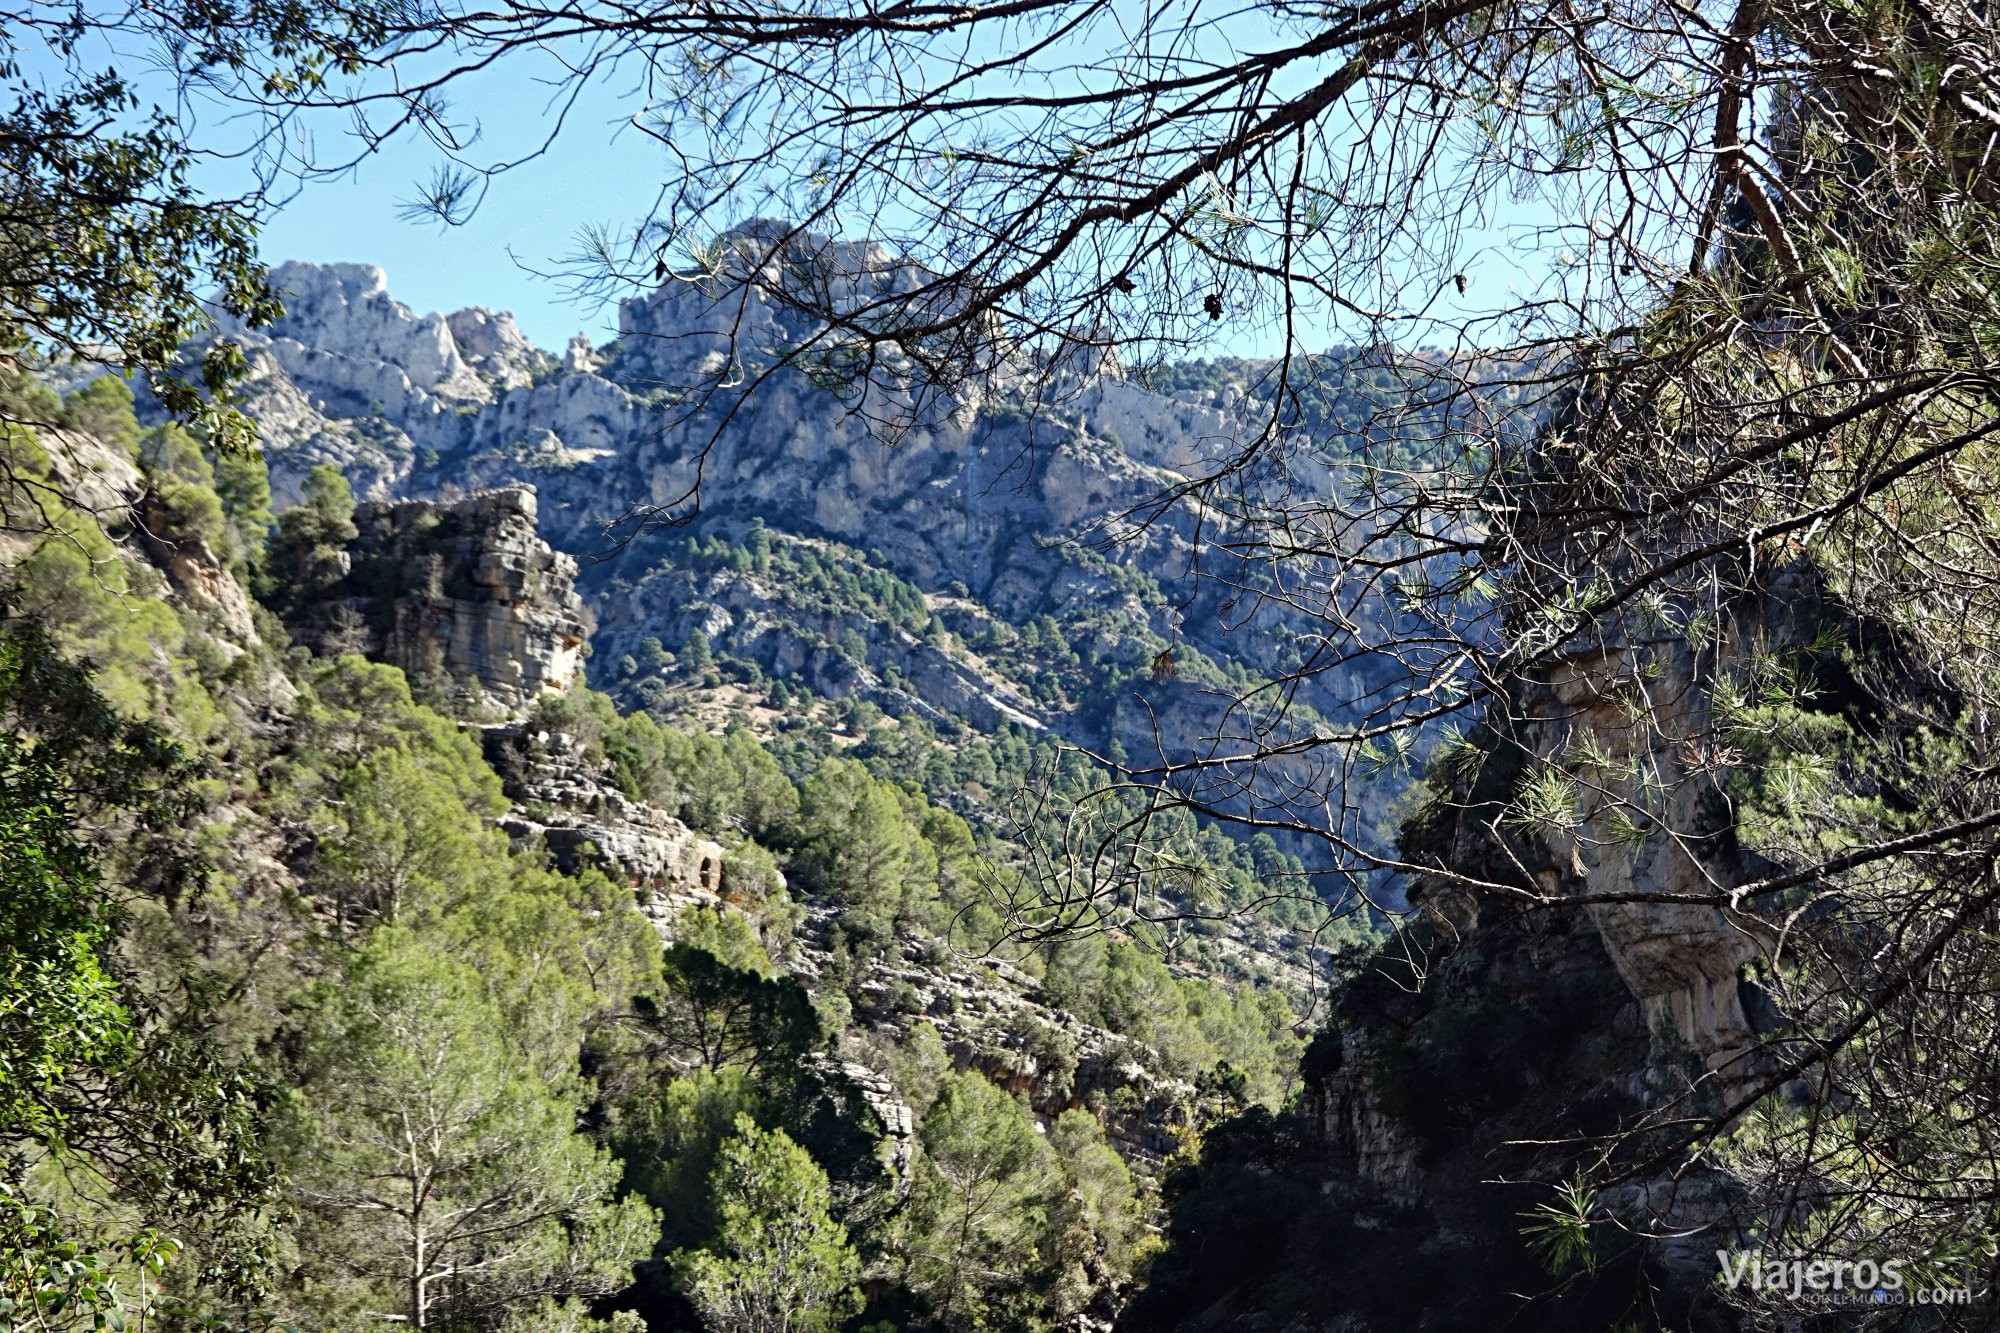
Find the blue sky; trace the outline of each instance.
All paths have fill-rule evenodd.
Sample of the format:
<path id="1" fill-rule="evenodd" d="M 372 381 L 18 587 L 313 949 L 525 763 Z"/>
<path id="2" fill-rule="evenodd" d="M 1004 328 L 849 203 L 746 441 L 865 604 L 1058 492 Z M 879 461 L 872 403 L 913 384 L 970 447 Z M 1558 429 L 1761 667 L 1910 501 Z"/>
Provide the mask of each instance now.
<path id="1" fill-rule="evenodd" d="M 559 352 L 574 332 L 583 331 L 600 345 L 616 334 L 616 310 L 595 300 L 578 300 L 560 274 L 585 225 L 601 224 L 618 230 L 645 214 L 655 198 L 664 166 L 653 143 L 637 132 L 616 133 L 615 98 L 602 93 L 590 115 L 573 121 L 559 147 L 496 178 L 468 222 L 454 227 L 411 221 L 399 215 L 439 161 L 435 150 L 418 139 L 403 138 L 344 178 L 308 183 L 265 222 L 260 245 L 266 261 L 366 262 L 386 270 L 392 295 L 419 312 L 481 306 L 514 312 L 523 331 L 538 346 Z M 491 113 L 479 107 L 489 137 L 501 143 L 528 139 L 524 125 L 509 125 L 521 108 L 502 99 Z M 1527 271 L 1494 252 L 1477 295 L 1490 298 L 1515 275 L 1526 281 Z M 1502 236 L 1495 230 L 1489 238 L 1497 248 Z"/>
<path id="2" fill-rule="evenodd" d="M 270 264 L 289 259 L 368 262 L 387 270 L 391 294 L 420 312 L 477 305 L 514 312 L 524 332 L 540 346 L 556 352 L 580 329 L 600 344 L 616 333 L 616 309 L 575 298 L 560 275 L 585 226 L 600 225 L 618 233 L 650 212 L 669 164 L 663 149 L 626 122 L 645 100 L 641 90 L 613 81 L 594 84 L 580 103 L 568 108 L 557 145 L 493 179 L 467 223 L 450 228 L 403 218 L 404 207 L 443 160 L 440 151 L 416 134 L 401 134 L 345 177 L 307 183 L 264 223 L 261 249 Z M 552 84 L 541 82 L 532 55 L 523 54 L 453 88 L 452 119 L 479 133 L 467 156 L 486 161 L 540 142 L 560 108 L 552 101 Z M 1507 288 L 1533 285 L 1546 271 L 1546 259 L 1507 253 L 1504 228 L 1528 220 L 1519 210 L 1472 241 L 1488 248 L 1483 256 L 1467 255 L 1464 267 L 1476 275 L 1470 300 L 1440 294 L 1444 316 L 1508 304 Z M 352 143 L 341 122 L 330 119 L 315 127 L 322 157 Z M 1272 338 L 1244 332 L 1226 349 L 1254 355 L 1276 349 L 1257 345 Z M 227 185 L 236 168 L 217 168 L 217 185 Z"/>
<path id="3" fill-rule="evenodd" d="M 559 147 L 496 177 L 470 221 L 454 227 L 410 221 L 398 215 L 441 161 L 438 151 L 420 138 L 404 134 L 344 178 L 307 183 L 265 222 L 261 251 L 270 264 L 292 259 L 373 263 L 387 271 L 391 294 L 420 312 L 479 306 L 513 311 L 532 342 L 559 352 L 573 333 L 584 330 L 599 344 L 615 334 L 616 310 L 574 299 L 556 275 L 585 225 L 622 225 L 646 212 L 659 185 L 660 165 L 656 148 L 636 132 L 618 133 L 622 100 L 612 89 L 598 88 L 588 104 L 571 112 Z M 489 78 L 462 88 L 459 105 L 466 120 L 479 122 L 483 141 L 498 147 L 532 143 L 552 113 L 546 91 L 518 74 L 506 79 Z M 329 126 L 321 144 L 328 145 L 338 131 Z"/>
<path id="4" fill-rule="evenodd" d="M 525 154 L 544 138 L 558 111 L 556 78 L 567 69 L 555 50 L 520 51 L 491 69 L 453 83 L 448 117 L 473 137 L 465 156 L 483 162 L 514 154 L 526 160 L 492 180 L 478 209 L 459 227 L 411 221 L 402 212 L 443 160 L 442 152 L 419 135 L 402 132 L 344 176 L 306 182 L 264 218 L 260 252 L 267 261 L 366 262 L 386 269 L 392 294 L 420 312 L 478 306 L 512 311 L 534 343 L 557 352 L 577 330 L 601 343 L 616 333 L 616 308 L 575 297 L 561 275 L 585 228 L 598 225 L 618 234 L 651 211 L 672 164 L 661 147 L 627 120 L 644 108 L 646 92 L 635 80 L 600 79 L 566 112 L 560 137 L 548 152 Z M 1461 237 L 1458 266 L 1474 277 L 1469 299 L 1429 287 L 1403 296 L 1419 306 L 1435 300 L 1430 328 L 1448 331 L 1458 319 L 1513 304 L 1508 292 L 1536 286 L 1549 274 L 1549 255 L 1514 250 L 1505 233 L 1549 215 L 1503 202 L 1500 223 Z M 213 106 L 192 108 L 195 141 L 214 155 L 197 182 L 222 197 L 245 188 L 245 162 L 262 151 L 264 126 Z M 310 126 L 315 141 L 304 155 L 324 163 L 358 147 L 344 119 L 330 113 Z M 97 58 L 123 67 L 141 93 L 172 101 L 173 86 L 146 72 L 149 56 L 106 47 Z M 1224 327 L 1219 350 L 1255 355 L 1276 351 L 1275 331 Z M 1269 34 L 1257 27 L 1236 35 L 1246 48 L 1269 44 Z M 1304 335 L 1308 347 L 1346 340 L 1329 332 Z M 23 53 L 32 79 L 39 53 Z M 1437 271 L 1426 266 L 1420 277 L 1431 284 Z M 1300 69 L 1289 77 L 1306 80 L 1313 71 Z"/>

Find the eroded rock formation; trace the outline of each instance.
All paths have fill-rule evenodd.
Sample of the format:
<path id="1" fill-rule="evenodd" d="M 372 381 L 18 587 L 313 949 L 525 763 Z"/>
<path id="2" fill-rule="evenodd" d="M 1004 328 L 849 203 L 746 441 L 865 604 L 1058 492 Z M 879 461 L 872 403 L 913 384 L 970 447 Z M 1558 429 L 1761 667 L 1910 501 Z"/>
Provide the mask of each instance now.
<path id="1" fill-rule="evenodd" d="M 536 531 L 537 505 L 534 490 L 516 486 L 446 503 L 419 501 L 363 504 L 354 515 L 359 535 L 347 548 L 348 573 L 326 596 L 303 608 L 293 633 L 321 652 L 354 651 L 401 668 L 415 680 L 444 680 L 507 712 L 518 712 L 544 692 L 563 692 L 580 680 L 591 618 L 575 590 L 576 562 L 541 540 Z"/>
<path id="2" fill-rule="evenodd" d="M 1049 663 L 1001 665 L 963 640 L 984 625 L 1052 617 L 1099 676 L 1133 676 L 1169 641 L 1220 660 L 1275 664 L 1294 651 L 1301 630 L 1274 599 L 1231 596 L 1225 544 L 1203 555 L 1208 582 L 1194 581 L 1194 516 L 1171 510 L 1142 525 L 1116 522 L 1183 479 L 1218 466 L 1244 428 L 1249 408 L 1235 387 L 1152 393 L 1100 357 L 1083 358 L 1030 398 L 999 370 L 925 402 L 893 442 L 878 429 L 885 415 L 796 369 L 761 379 L 755 395 L 735 396 L 736 369 L 804 336 L 796 314 L 754 288 L 676 280 L 622 305 L 618 340 L 600 349 L 579 342 L 560 358 L 528 347 L 506 316 L 478 309 L 423 317 L 391 300 L 379 269 L 288 264 L 273 273 L 291 308 L 269 331 L 236 331 L 253 361 L 245 402 L 263 427 L 279 501 L 291 500 L 314 463 L 334 461 L 368 499 L 449 495 L 461 488 L 535 486 L 544 537 L 571 555 L 605 552 L 604 527 L 644 505 L 686 516 L 698 502 L 703 522 L 739 539 L 754 515 L 775 531 L 843 546 L 849 558 L 916 584 L 961 641 L 954 651 L 885 623 L 822 623 L 789 602 L 769 580 L 697 577 L 665 551 L 671 531 L 586 569 L 584 593 L 605 622 L 601 660 L 616 664 L 651 638 L 674 650 L 699 626 L 716 652 L 834 700 L 868 699 L 892 715 L 963 718 L 979 729 L 1040 725 L 1087 744 L 1186 758 L 1207 738 L 1183 718 L 1213 714 L 1192 677 L 1162 686 L 1146 707 L 1105 708 L 1098 699 L 1035 700 L 1022 686 Z M 913 288 L 922 275 L 878 248 L 800 236 L 790 257 L 765 260 L 773 225 L 755 223 L 728 239 L 741 279 L 754 264 L 814 263 L 872 295 Z M 1360 661 L 1304 683 L 1296 707 L 1336 716 L 1375 687 L 1392 664 Z M 605 673 L 595 682 L 634 703 L 647 676 Z M 834 653 L 847 629 L 860 635 L 860 655 Z M 721 384 L 708 409 L 690 406 Z"/>

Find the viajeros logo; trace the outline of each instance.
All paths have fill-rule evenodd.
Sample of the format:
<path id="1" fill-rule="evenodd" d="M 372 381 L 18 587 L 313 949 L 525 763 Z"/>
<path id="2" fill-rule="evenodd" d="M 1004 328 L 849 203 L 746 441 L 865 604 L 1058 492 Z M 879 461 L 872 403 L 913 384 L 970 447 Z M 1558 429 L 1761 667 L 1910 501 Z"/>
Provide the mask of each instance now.
<path id="1" fill-rule="evenodd" d="M 1766 1298 L 1832 1304 L 1970 1305 L 1976 1295 L 1969 1285 L 1920 1285 L 1911 1281 L 1904 1270 L 1933 1268 L 1904 1258 L 1858 1260 L 1775 1256 L 1758 1251 L 1716 1251 L 1721 1283 L 1732 1291 L 1747 1291 Z"/>

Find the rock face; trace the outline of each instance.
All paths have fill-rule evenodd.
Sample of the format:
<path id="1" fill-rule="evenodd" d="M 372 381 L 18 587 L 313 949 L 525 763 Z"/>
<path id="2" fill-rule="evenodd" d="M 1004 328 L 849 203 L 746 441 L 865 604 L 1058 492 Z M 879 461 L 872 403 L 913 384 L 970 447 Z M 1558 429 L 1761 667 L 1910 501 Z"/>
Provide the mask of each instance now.
<path id="1" fill-rule="evenodd" d="M 302 381 L 344 391 L 352 406 L 365 403 L 379 414 L 418 420 L 456 405 L 491 401 L 494 392 L 466 363 L 445 315 L 416 316 L 388 295 L 386 274 L 377 267 L 358 264 L 308 265 L 293 263 L 279 266 L 270 275 L 273 286 L 284 295 L 286 314 L 264 332 L 281 364 Z"/>
<path id="2" fill-rule="evenodd" d="M 1347 1304 L 1349 1330 L 1497 1326 L 1592 1328 L 1614 1325 L 1621 1292 L 1644 1285 L 1660 1327 L 1732 1329 L 1743 1325 L 1716 1293 L 1714 1252 L 1738 1224 L 1739 1185 L 1701 1159 L 1636 1166 L 1592 1202 L 1640 1238 L 1617 1256 L 1603 1287 L 1557 1291 L 1522 1238 L 1521 1219 L 1574 1171 L 1602 1165 L 1602 1151 L 1639 1163 L 1678 1127 L 1729 1104 L 1770 1070 L 1761 1045 L 1777 1016 L 1745 968 L 1774 944 L 1730 911 L 1694 902 L 1596 902 L 1565 912 L 1462 891 L 1441 875 L 1411 888 L 1426 917 L 1349 985 L 1305 1060 L 1307 1161 L 1323 1200 L 1314 1227 L 1388 1233 L 1402 1250 L 1448 1264 L 1454 1288 L 1410 1293 L 1379 1317 Z M 1472 757 L 1438 778 L 1447 789 L 1403 828 L 1402 849 L 1409 860 L 1557 897 L 1643 895 L 1700 897 L 1763 877 L 1773 869 L 1737 843 L 1723 781 L 1735 757 L 1715 744 L 1715 687 L 1752 652 L 1809 640 L 1824 593 L 1802 569 L 1779 567 L 1728 608 L 1719 636 L 1699 650 L 1673 636 L 1608 627 L 1490 705 Z M 1568 820 L 1509 825 L 1507 806 L 1537 774 L 1582 769 Z M 1495 1293 L 1540 1291 L 1528 1315 Z"/>
<path id="3" fill-rule="evenodd" d="M 1573 830 L 1514 838 L 1512 856 L 1505 859 L 1476 813 L 1417 836 L 1436 839 L 1429 851 L 1443 864 L 1503 879 L 1529 875 L 1539 891 L 1566 896 L 1642 893 L 1696 897 L 1750 881 L 1773 870 L 1735 840 L 1721 780 L 1730 760 L 1705 739 L 1716 736 L 1710 682 L 1727 674 L 1748 645 L 1798 640 L 1800 618 L 1819 594 L 1797 569 L 1772 574 L 1764 595 L 1735 608 L 1721 641 L 1701 658 L 1686 641 L 1612 630 L 1516 690 L 1496 714 L 1495 776 L 1484 791 L 1463 793 L 1470 811 L 1492 817 L 1521 774 L 1576 765 L 1578 755 L 1592 756 Z M 1726 1096 L 1761 1072 L 1753 1058 L 1763 1006 L 1743 970 L 1772 943 L 1743 920 L 1713 906 L 1664 902 L 1592 902 L 1583 909 L 1606 955 L 1638 1004 L 1652 1044 L 1648 1065 L 1656 1071 L 1692 1058 L 1707 1076 L 1711 1095 Z M 1480 908 L 1446 885 L 1421 883 L 1412 891 L 1476 937 Z M 1632 810 L 1650 811 L 1641 827 L 1619 826 Z"/>
<path id="4" fill-rule="evenodd" d="M 349 570 L 344 580 L 310 608 L 295 634 L 322 651 L 356 651 L 399 667 L 414 678 L 445 677 L 507 711 L 519 711 L 544 692 L 562 692 L 580 679 L 591 619 L 574 589 L 576 562 L 538 538 L 536 495 L 527 487 L 485 492 L 451 503 L 416 501 L 363 504 L 354 517 L 360 534 L 348 547 Z"/>
<path id="5" fill-rule="evenodd" d="M 798 237 L 783 254 L 769 250 L 782 228 L 759 222 L 726 239 L 734 283 L 672 280 L 621 307 L 619 340 L 601 349 L 577 341 L 559 358 L 528 347 L 505 316 L 478 309 L 423 317 L 392 301 L 378 269 L 287 264 L 273 273 L 291 308 L 270 331 L 239 333 L 254 366 L 246 404 L 264 427 L 277 497 L 290 500 L 313 464 L 333 460 L 370 499 L 450 496 L 468 488 L 535 486 L 543 534 L 558 550 L 589 557 L 580 588 L 605 625 L 592 682 L 635 703 L 657 671 L 618 671 L 650 638 L 675 651 L 700 627 L 716 653 L 835 700 L 866 699 L 893 715 L 963 719 L 980 729 L 1041 726 L 1091 746 L 1186 759 L 1206 740 L 1197 722 L 1219 711 L 1221 672 L 1186 672 L 1137 701 L 1128 687 L 1163 648 L 1264 674 L 1295 660 L 1306 624 L 1275 597 L 1239 597 L 1260 578 L 1179 508 L 1126 524 L 1165 488 L 1219 464 L 1248 416 L 1235 388 L 1153 394 L 1100 357 L 1079 357 L 1033 400 L 998 372 L 930 397 L 890 380 L 839 393 L 798 368 L 767 375 L 747 397 L 736 386 L 747 368 L 810 333 L 797 314 L 749 282 L 775 265 L 814 263 L 862 298 L 915 287 L 923 275 L 877 247 Z M 716 577 L 681 560 L 674 529 L 610 551 L 604 530 L 638 508 L 685 517 L 698 505 L 702 533 L 742 541 L 753 520 L 858 569 L 909 581 L 932 603 L 948 642 L 923 627 L 809 613 L 778 579 Z M 1279 731 L 1350 713 L 1391 666 L 1363 659 L 1303 682 Z M 1053 649 L 1006 656 L 975 637 L 1047 616 L 1081 657 L 1072 667 Z M 911 428 L 892 441 L 878 427 L 893 407 Z"/>
<path id="6" fill-rule="evenodd" d="M 447 327 L 461 355 L 469 365 L 501 390 L 527 387 L 550 369 L 548 357 L 533 346 L 519 330 L 511 313 L 474 308 L 455 312 L 446 318 Z"/>
<path id="7" fill-rule="evenodd" d="M 565 734 L 533 731 L 521 724 L 502 724 L 483 728 L 482 747 L 514 808 L 502 825 L 518 849 L 546 848 L 552 863 L 568 874 L 595 865 L 638 892 L 642 904 L 655 919 L 669 920 L 685 907 L 718 905 L 724 851 L 718 843 L 700 836 L 677 819 L 622 794 L 587 759 L 575 739 Z"/>
<path id="8" fill-rule="evenodd" d="M 1158 1052 L 1039 1001 L 1036 981 L 999 958 L 962 958 L 938 940 L 904 931 L 895 954 L 876 967 L 854 1001 L 855 1030 L 866 1042 L 899 1046 L 918 1021 L 933 1025 L 959 1070 L 973 1069 L 1021 1098 L 1045 1123 L 1078 1106 L 1098 1106 L 1107 1131 L 1127 1160 L 1156 1170 L 1175 1146 L 1174 1131 L 1184 1120 L 1195 1091 L 1191 1085 L 1159 1074 Z M 794 966 L 806 978 L 816 978 L 831 956 L 824 946 L 835 914 L 823 908 L 810 908 Z"/>

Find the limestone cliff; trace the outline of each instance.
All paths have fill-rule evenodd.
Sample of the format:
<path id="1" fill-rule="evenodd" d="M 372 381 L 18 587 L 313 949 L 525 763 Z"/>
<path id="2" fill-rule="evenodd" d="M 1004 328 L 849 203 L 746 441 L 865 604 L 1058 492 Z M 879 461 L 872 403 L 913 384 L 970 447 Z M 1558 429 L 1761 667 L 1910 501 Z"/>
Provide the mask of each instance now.
<path id="1" fill-rule="evenodd" d="M 511 487 L 441 504 L 420 501 L 364 504 L 354 516 L 360 534 L 347 549 L 348 573 L 325 595 L 299 611 L 293 632 L 320 651 L 355 651 L 401 668 L 414 679 L 443 679 L 508 712 L 519 711 L 543 692 L 562 692 L 580 679 L 591 617 L 575 591 L 576 562 L 539 539 L 534 490 Z"/>
<path id="2" fill-rule="evenodd" d="M 1728 1331 L 1748 1326 L 1715 1285 L 1715 1251 L 1755 1220 L 1739 1216 L 1742 1185 L 1710 1161 L 1670 1153 L 1671 1128 L 1725 1105 L 1770 1069 L 1767 1042 L 1781 1020 L 1752 975 L 1774 942 L 1743 915 L 1698 902 L 1623 901 L 1564 908 L 1563 898 L 1652 894 L 1697 898 L 1760 878 L 1773 868 L 1739 842 L 1727 775 L 1743 759 L 1717 744 L 1717 690 L 1754 654 L 1810 640 L 1829 595 L 1808 568 L 1780 564 L 1724 609 L 1719 633 L 1703 641 L 1612 623 L 1492 700 L 1464 747 L 1433 774 L 1432 797 L 1401 831 L 1406 859 L 1452 872 L 1417 878 L 1409 893 L 1423 915 L 1347 983 L 1305 1061 L 1306 1098 L 1283 1134 L 1218 1138 L 1175 1228 L 1179 1253 L 1220 1252 L 1176 1268 L 1128 1323 L 1133 1331 L 1201 1326 L 1280 1327 L 1289 1319 L 1330 1320 L 1344 1330 L 1534 1328 L 1592 1330 L 1616 1325 Z M 1293 1173 L 1312 1190 L 1293 1231 L 1342 1258 L 1306 1282 L 1316 1264 L 1287 1236 L 1254 1256 L 1224 1246 L 1203 1211 L 1204 1193 L 1256 1170 Z M 1579 1168 L 1613 1180 L 1591 1203 L 1603 1224 L 1596 1272 L 1557 1276 L 1532 1243 L 1532 1223 Z M 1585 768 L 1562 818 L 1532 825 L 1519 818 L 1521 794 L 1540 774 Z M 1435 1276 L 1385 1291 L 1363 1275 L 1395 1254 L 1420 1256 L 1415 1270 Z M 1461 887 L 1451 875 L 1548 894 L 1551 906 Z M 1288 1193 L 1273 1186 L 1253 1206 L 1283 1210 Z M 1838 708 L 1837 678 L 1818 707 Z M 1187 1308 L 1207 1309 L 1207 1322 L 1188 1323 Z M 1812 1102 L 1801 1083 L 1781 1095 Z"/>
<path id="3" fill-rule="evenodd" d="M 1197 561 L 1193 511 L 1147 508 L 1167 487 L 1219 465 L 1250 418 L 1236 387 L 1153 393 L 1105 364 L 1076 364 L 1031 398 L 1003 375 L 961 385 L 891 441 L 868 404 L 795 367 L 759 377 L 756 394 L 739 393 L 731 367 L 758 365 L 802 335 L 793 314 L 752 287 L 675 280 L 622 306 L 618 341 L 557 358 L 528 346 L 505 316 L 477 310 L 422 317 L 395 302 L 379 269 L 285 264 L 273 276 L 290 300 L 288 315 L 267 331 L 235 331 L 253 362 L 245 403 L 264 429 L 277 496 L 288 501 L 314 463 L 335 461 L 363 496 L 384 501 L 533 485 L 546 540 L 585 561 L 578 588 L 604 624 L 591 680 L 631 704 L 662 688 L 692 707 L 715 685 L 654 665 L 647 641 L 674 652 L 699 628 L 719 659 L 756 666 L 760 681 L 808 686 L 818 698 L 869 700 L 891 715 L 962 719 L 983 730 L 1021 726 L 1141 757 L 1187 758 L 1242 685 L 1295 663 L 1312 626 L 1279 598 L 1251 595 L 1265 576 L 1210 540 Z M 798 578 L 722 575 L 687 561 L 682 538 L 743 544 L 758 523 L 790 549 L 810 548 L 864 578 L 889 576 L 915 586 L 928 605 L 903 625 L 841 597 L 806 605 Z M 1362 658 L 1304 680 L 1277 717 L 1233 716 L 1234 724 L 1292 737 L 1379 689 L 1394 664 Z M 878 249 L 802 239 L 803 251 L 769 263 L 815 262 L 879 287 L 914 279 Z M 628 524 L 612 545 L 606 528 L 648 507 L 697 524 L 648 534 Z M 1063 641 L 1020 647 L 1012 630 L 1045 617 Z M 1147 665 L 1172 646 L 1183 666 L 1177 679 L 1151 682 Z M 1326 465 L 1308 456 L 1295 484 L 1323 488 Z M 762 229 L 734 238 L 736 264 L 751 264 Z"/>

